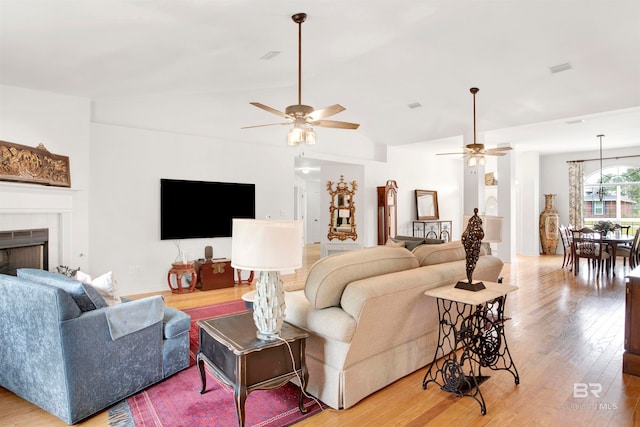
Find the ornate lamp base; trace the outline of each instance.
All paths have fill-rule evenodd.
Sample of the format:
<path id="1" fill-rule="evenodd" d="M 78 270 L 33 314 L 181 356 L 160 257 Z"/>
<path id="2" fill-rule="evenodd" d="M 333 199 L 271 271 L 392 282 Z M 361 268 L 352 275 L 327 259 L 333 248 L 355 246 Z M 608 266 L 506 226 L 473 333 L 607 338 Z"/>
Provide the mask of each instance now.
<path id="1" fill-rule="evenodd" d="M 455 288 L 471 291 L 475 292 L 486 288 L 484 284 L 481 282 L 472 283 L 472 282 L 459 281 L 455 286 Z"/>
<path id="2" fill-rule="evenodd" d="M 279 337 L 286 311 L 284 296 L 283 284 L 278 271 L 260 271 L 256 286 L 256 291 L 253 303 L 253 319 L 258 330 L 256 335 L 260 339 L 270 341 L 276 340 Z"/>

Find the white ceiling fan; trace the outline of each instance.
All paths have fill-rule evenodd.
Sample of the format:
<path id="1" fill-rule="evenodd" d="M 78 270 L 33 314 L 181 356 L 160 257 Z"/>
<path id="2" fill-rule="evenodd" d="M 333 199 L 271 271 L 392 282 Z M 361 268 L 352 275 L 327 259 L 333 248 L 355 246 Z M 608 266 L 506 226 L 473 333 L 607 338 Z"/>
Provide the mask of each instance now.
<path id="1" fill-rule="evenodd" d="M 297 13 L 292 16 L 292 20 L 298 25 L 298 103 L 287 107 L 284 112 L 278 110 L 258 102 L 251 102 L 250 104 L 288 120 L 285 122 L 243 127 L 242 129 L 252 128 L 276 125 L 293 125 L 288 135 L 288 145 L 296 145 L 301 142 L 308 144 L 315 144 L 315 134 L 311 126 L 345 129 L 350 129 L 354 130 L 358 128 L 360 124 L 323 119 L 341 112 L 346 109 L 340 105 L 336 104 L 316 110 L 312 107 L 308 105 L 303 105 L 301 101 L 301 68 L 302 40 L 302 24 L 307 18 L 307 13 Z"/>
<path id="2" fill-rule="evenodd" d="M 438 153 L 438 155 L 463 155 L 468 161 L 468 166 L 474 166 L 477 164 L 484 164 L 484 155 L 497 156 L 503 156 L 507 154 L 506 151 L 511 150 L 511 147 L 501 147 L 486 149 L 484 145 L 485 144 L 477 143 L 476 134 L 476 95 L 479 90 L 478 88 L 473 87 L 469 89 L 473 96 L 473 137 L 474 139 L 472 144 L 468 144 L 463 148 L 464 152 L 448 153 Z"/>

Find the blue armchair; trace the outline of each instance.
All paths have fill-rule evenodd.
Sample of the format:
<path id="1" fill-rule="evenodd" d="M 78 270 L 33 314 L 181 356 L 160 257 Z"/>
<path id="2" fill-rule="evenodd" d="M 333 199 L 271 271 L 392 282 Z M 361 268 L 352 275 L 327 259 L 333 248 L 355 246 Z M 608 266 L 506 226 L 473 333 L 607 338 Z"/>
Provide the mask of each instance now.
<path id="1" fill-rule="evenodd" d="M 62 275 L 41 270 L 20 269 L 17 277 L 0 274 L 0 385 L 70 424 L 76 423 L 140 391 L 189 366 L 189 339 L 190 315 L 164 306 L 162 296 L 154 296 L 109 307 L 95 289 Z"/>

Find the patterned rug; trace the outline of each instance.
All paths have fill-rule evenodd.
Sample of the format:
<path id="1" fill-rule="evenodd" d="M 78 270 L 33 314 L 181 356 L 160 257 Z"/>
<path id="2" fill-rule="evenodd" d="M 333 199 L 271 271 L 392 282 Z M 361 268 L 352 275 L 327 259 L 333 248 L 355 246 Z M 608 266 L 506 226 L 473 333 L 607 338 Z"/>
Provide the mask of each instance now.
<path id="1" fill-rule="evenodd" d="M 233 389 L 220 383 L 210 374 L 207 379 L 207 393 L 200 394 L 201 381 L 200 374 L 195 362 L 198 346 L 198 329 L 196 324 L 197 320 L 228 314 L 246 311 L 244 301 L 232 301 L 193 309 L 183 310 L 191 316 L 190 343 L 191 362 L 190 367 L 112 407 L 109 411 L 109 421 L 111 427 L 161 427 L 234 426 L 238 425 Z M 304 404 L 308 411 L 302 415 L 298 409 L 299 388 L 289 382 L 285 386 L 272 390 L 258 390 L 249 394 L 245 406 L 245 426 L 273 427 L 289 426 L 317 413 L 323 409 L 313 400 L 305 397 Z"/>

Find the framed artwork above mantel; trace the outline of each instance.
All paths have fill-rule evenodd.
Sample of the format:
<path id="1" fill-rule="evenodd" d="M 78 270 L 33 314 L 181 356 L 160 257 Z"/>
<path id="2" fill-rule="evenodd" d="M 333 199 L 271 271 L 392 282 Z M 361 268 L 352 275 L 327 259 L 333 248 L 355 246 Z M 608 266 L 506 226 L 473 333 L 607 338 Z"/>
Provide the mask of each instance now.
<path id="1" fill-rule="evenodd" d="M 51 186 L 64 187 L 71 187 L 70 174 L 69 157 L 50 153 L 43 144 L 33 147 L 18 144 L 5 141 L 0 141 L 0 181 L 7 181 L 29 183 Z"/>

